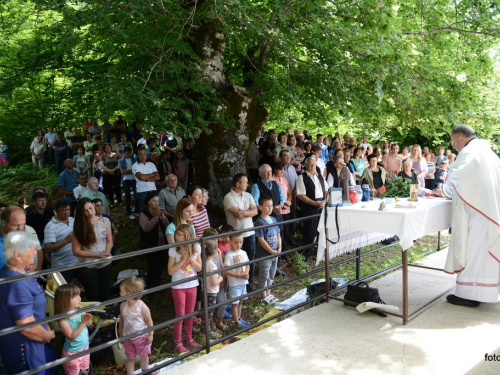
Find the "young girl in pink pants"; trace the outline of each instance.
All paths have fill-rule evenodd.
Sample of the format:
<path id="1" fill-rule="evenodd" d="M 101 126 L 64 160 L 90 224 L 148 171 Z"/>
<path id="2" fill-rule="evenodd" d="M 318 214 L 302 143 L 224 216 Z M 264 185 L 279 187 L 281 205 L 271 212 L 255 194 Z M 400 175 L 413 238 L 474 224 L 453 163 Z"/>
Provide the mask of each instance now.
<path id="1" fill-rule="evenodd" d="M 202 270 L 201 254 L 201 247 L 197 244 L 188 244 L 169 249 L 168 272 L 172 277 L 172 282 L 195 276 Z M 172 287 L 172 293 L 175 305 L 175 314 L 176 318 L 193 312 L 195 308 L 198 280 L 192 280 Z M 189 318 L 174 324 L 174 332 L 175 350 L 179 353 L 183 353 L 188 352 L 182 341 L 182 327 L 184 323 L 184 332 L 185 340 L 187 345 L 198 349 L 202 346 L 192 338 L 193 317 Z M 175 231 L 174 236 L 176 243 L 196 239 L 191 225 L 185 224 L 180 224 Z"/>

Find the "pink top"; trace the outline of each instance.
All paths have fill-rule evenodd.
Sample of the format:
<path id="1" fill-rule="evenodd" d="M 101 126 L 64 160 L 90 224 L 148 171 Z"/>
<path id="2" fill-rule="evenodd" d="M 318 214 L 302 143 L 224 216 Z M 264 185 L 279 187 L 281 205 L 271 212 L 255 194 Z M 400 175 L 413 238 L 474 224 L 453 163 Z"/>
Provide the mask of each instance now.
<path id="1" fill-rule="evenodd" d="M 271 178 L 272 181 L 275 181 L 281 185 L 285 199 L 287 199 L 288 195 L 288 184 L 287 180 L 283 177 L 279 178 L 273 175 Z M 282 214 L 289 214 L 291 211 L 290 207 L 288 207 L 282 209 Z"/>

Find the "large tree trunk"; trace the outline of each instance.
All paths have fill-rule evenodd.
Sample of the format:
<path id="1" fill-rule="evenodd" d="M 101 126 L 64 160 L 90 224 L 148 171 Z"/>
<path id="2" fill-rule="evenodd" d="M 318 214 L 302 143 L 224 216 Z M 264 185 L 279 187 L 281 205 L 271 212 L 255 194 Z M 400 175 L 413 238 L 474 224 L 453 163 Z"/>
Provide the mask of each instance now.
<path id="1" fill-rule="evenodd" d="M 235 126 L 230 128 L 224 127 L 217 123 L 212 123 L 210 127 L 211 133 L 203 132 L 197 142 L 195 157 L 195 179 L 197 183 L 209 190 L 210 195 L 209 208 L 219 222 L 225 222 L 222 203 L 224 195 L 228 193 L 232 186 L 232 177 L 236 174 L 241 172 L 246 173 L 246 156 L 248 148 L 259 133 L 261 126 L 270 118 L 267 109 L 248 93 L 246 88 L 232 85 L 229 81 L 224 71 L 223 56 L 225 45 L 225 38 L 223 34 L 219 33 L 213 23 L 208 23 L 198 29 L 196 36 L 198 43 L 195 49 L 203 60 L 200 68 L 205 76 L 219 93 L 221 98 L 220 108 L 221 114 L 234 120 Z"/>

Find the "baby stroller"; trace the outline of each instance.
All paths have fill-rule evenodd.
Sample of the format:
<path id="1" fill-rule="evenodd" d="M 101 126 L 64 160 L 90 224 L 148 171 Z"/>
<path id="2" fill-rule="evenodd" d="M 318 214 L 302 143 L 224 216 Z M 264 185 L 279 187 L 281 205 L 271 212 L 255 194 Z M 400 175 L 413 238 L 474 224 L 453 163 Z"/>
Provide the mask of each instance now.
<path id="1" fill-rule="evenodd" d="M 103 307 L 98 307 L 94 310 L 88 311 L 93 315 L 92 324 L 89 328 L 89 348 L 95 347 L 112 340 L 116 339 L 115 328 L 118 322 L 118 317 L 114 316 L 115 305 Z M 55 314 L 54 302 L 55 292 L 58 287 L 66 283 L 66 281 L 60 273 L 56 272 L 48 276 L 44 290 L 47 301 L 47 311 L 50 317 Z M 104 357 L 107 351 L 103 350 L 91 354 L 91 360 L 98 362 Z M 49 324 L 56 332 L 60 331 L 59 325 L 55 320 Z M 80 307 L 85 307 L 98 303 L 96 302 L 82 302 Z M 88 375 L 91 373 L 92 365 L 91 363 L 88 371 L 82 371 L 82 375 Z"/>

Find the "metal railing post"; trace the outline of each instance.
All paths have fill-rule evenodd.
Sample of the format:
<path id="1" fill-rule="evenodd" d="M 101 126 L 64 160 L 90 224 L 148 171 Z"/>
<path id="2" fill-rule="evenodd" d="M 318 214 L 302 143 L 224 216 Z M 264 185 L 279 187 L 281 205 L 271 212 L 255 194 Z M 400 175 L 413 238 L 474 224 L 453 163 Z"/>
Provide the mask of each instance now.
<path id="1" fill-rule="evenodd" d="M 203 309 L 205 333 L 205 349 L 207 353 L 210 353 L 210 334 L 209 336 L 210 328 L 209 312 L 208 309 L 209 308 L 208 301 L 207 282 L 206 267 L 205 238 L 202 237 L 201 240 L 202 266 L 202 279 L 198 281 L 200 282 L 200 286 L 203 285 L 203 296 L 204 300 Z"/>

